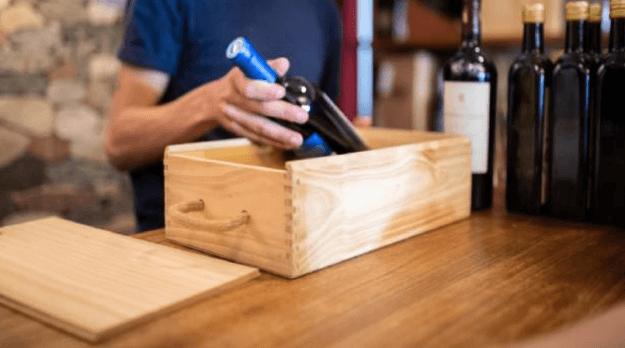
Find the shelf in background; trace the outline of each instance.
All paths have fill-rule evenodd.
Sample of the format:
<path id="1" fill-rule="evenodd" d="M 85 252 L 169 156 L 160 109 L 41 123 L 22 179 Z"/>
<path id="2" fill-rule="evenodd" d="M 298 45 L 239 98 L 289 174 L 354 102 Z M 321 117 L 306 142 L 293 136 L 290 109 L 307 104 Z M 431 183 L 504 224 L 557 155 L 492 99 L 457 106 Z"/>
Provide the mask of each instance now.
<path id="1" fill-rule="evenodd" d="M 460 33 L 456 38 L 435 36 L 425 37 L 414 37 L 407 41 L 402 43 L 394 41 L 391 37 L 377 37 L 374 43 L 374 49 L 380 53 L 405 53 L 420 50 L 454 50 L 458 48 L 460 44 Z M 485 37 L 482 42 L 487 49 L 512 49 L 516 48 L 520 49 L 522 46 L 522 37 Z M 549 36 L 545 38 L 545 47 L 555 49 L 563 47 L 564 39 L 562 36 Z"/>
<path id="2" fill-rule="evenodd" d="M 428 49 L 443 49 L 458 46 L 461 31 L 459 22 L 447 17 L 416 1 L 408 1 L 405 8 L 406 14 L 403 25 L 395 23 L 399 27 L 403 27 L 408 30 L 402 31 L 404 39 L 405 43 L 400 43 L 394 40 L 390 35 L 385 37 L 377 35 L 374 41 L 374 49 L 385 51 L 409 51 L 416 47 Z"/>
<path id="3" fill-rule="evenodd" d="M 391 53 L 403 53 L 418 50 L 454 50 L 460 45 L 461 29 L 460 20 L 445 16 L 418 1 L 408 1 L 405 25 L 408 29 L 404 40 L 394 40 L 390 35 L 382 36 L 378 34 L 374 40 L 374 48 L 376 52 Z M 522 45 L 523 24 L 521 18 L 521 5 L 529 0 L 483 0 L 482 15 L 482 29 L 484 46 L 488 49 L 520 49 Z M 562 13 L 559 9 L 563 8 L 563 0 L 545 0 L 546 15 L 545 30 L 545 46 L 549 49 L 558 49 L 563 47 L 564 39 L 564 31 Z"/>
<path id="4" fill-rule="evenodd" d="M 521 36 L 517 36 L 503 37 L 485 37 L 483 40 L 485 48 L 499 48 L 497 49 L 516 48 L 521 49 L 523 40 Z M 545 48 L 561 48 L 564 44 L 564 36 L 560 35 L 546 35 L 544 39 Z"/>
<path id="5" fill-rule="evenodd" d="M 389 37 L 377 37 L 374 42 L 374 48 L 376 52 L 393 53 L 402 53 L 425 49 L 428 50 L 449 50 L 457 48 L 460 43 L 460 37 L 458 36 L 454 38 L 442 38 L 433 36 L 431 37 L 424 37 L 412 38 L 405 42 L 397 42 Z"/>

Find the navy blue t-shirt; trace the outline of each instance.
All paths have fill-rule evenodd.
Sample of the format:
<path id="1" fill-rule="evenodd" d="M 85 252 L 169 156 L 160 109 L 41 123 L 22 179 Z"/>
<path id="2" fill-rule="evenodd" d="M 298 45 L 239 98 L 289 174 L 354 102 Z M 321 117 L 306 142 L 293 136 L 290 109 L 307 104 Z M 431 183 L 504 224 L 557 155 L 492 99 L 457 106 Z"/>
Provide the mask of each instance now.
<path id="1" fill-rule="evenodd" d="M 226 47 L 233 39 L 245 35 L 266 59 L 285 57 L 290 60 L 291 66 L 288 75 L 301 76 L 318 85 L 334 100 L 338 96 L 341 40 L 342 31 L 339 13 L 334 0 L 129 0 L 125 18 L 125 36 L 118 53 L 120 60 L 131 64 L 164 72 L 172 76 L 160 104 L 172 101 L 201 85 L 224 76 L 234 65 L 225 57 Z M 164 203 L 163 198 L 164 184 L 162 160 L 131 172 L 135 198 L 135 207 L 139 231 L 164 227 Z M 234 136 L 221 128 L 197 140 L 210 140 L 227 138 Z"/>

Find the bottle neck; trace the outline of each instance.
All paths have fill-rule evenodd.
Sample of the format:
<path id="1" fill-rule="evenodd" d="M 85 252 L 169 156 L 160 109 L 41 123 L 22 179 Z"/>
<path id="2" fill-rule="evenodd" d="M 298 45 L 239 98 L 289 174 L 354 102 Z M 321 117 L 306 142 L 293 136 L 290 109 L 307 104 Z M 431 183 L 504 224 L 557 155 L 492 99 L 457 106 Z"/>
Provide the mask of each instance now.
<path id="1" fill-rule="evenodd" d="M 586 20 L 577 20 L 573 21 L 567 21 L 566 28 L 565 53 L 578 52 L 582 52 L 584 49 L 584 33 L 586 24 Z"/>
<path id="2" fill-rule="evenodd" d="M 475 47 L 481 45 L 481 34 L 480 11 L 480 0 L 463 0 L 462 37 L 462 45 L 466 47 Z"/>
<path id="3" fill-rule="evenodd" d="M 593 53 L 601 54 L 601 22 L 587 22 L 586 51 Z"/>
<path id="4" fill-rule="evenodd" d="M 523 48 L 523 52 L 537 53 L 544 54 L 544 34 L 543 23 L 537 22 L 539 23 L 525 23 L 524 25 Z"/>
<path id="5" fill-rule="evenodd" d="M 625 51 L 625 18 L 613 18 L 611 26 L 609 46 L 609 51 L 612 52 Z"/>

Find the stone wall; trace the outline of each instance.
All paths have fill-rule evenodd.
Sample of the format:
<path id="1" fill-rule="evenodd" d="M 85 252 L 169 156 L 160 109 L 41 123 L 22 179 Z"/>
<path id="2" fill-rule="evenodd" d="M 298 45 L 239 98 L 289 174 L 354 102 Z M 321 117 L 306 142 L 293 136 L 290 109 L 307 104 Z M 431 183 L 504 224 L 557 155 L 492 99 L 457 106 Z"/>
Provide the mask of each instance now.
<path id="1" fill-rule="evenodd" d="M 120 65 L 114 55 L 123 34 L 121 19 L 124 5 L 123 0 L 0 0 L 0 226 L 47 216 L 58 216 L 90 225 L 125 233 L 133 232 L 135 223 L 132 208 L 132 194 L 127 174 L 118 171 L 108 165 L 102 143 L 106 126 L 109 105 L 115 85 L 115 78 Z"/>

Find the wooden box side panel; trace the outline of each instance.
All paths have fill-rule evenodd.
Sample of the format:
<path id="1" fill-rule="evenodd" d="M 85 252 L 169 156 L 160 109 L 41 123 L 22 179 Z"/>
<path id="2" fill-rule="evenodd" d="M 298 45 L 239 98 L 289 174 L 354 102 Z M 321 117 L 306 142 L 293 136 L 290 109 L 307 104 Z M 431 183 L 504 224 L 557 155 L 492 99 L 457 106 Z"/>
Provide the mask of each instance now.
<path id="1" fill-rule="evenodd" d="M 471 187 L 470 142 L 463 138 L 453 137 L 447 139 L 327 158 L 287 163 L 287 169 L 292 177 L 293 207 L 294 258 L 296 274 L 304 274 L 413 236 L 451 223 L 469 216 Z"/>
<path id="2" fill-rule="evenodd" d="M 395 129 L 372 127 L 371 128 L 359 129 L 358 131 L 371 149 L 376 149 L 423 143 L 434 141 L 451 139 L 460 137 L 438 132 L 419 131 L 413 130 Z"/>
<path id="3" fill-rule="evenodd" d="M 258 267 L 271 272 L 290 277 L 292 272 L 291 231 L 291 212 L 287 195 L 290 191 L 285 171 L 267 169 L 184 156 L 184 154 L 166 154 L 165 163 L 165 186 L 166 238 L 182 244 L 241 263 Z M 196 202 L 201 199 L 204 203 L 204 210 L 187 212 L 181 216 L 178 208 L 186 202 Z M 233 224 L 223 227 L 204 226 L 219 222 L 234 223 L 244 214 L 250 218 L 240 225 Z M 188 217 L 194 221 L 190 222 L 184 220 Z"/>
<path id="4" fill-rule="evenodd" d="M 233 139 L 182 144 L 168 146 L 167 151 L 168 155 L 177 154 L 183 155 L 186 157 L 194 157 L 200 159 L 208 159 L 216 161 L 221 161 L 282 170 L 285 170 L 285 165 L 286 159 L 282 150 L 267 146 L 262 147 L 252 144 L 249 140 L 242 138 Z"/>

